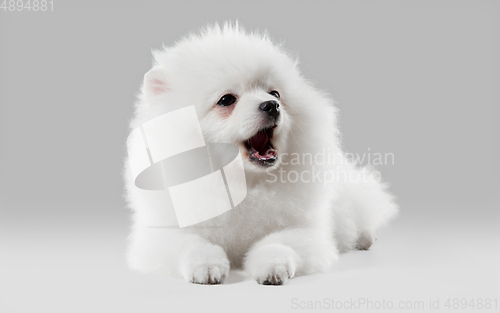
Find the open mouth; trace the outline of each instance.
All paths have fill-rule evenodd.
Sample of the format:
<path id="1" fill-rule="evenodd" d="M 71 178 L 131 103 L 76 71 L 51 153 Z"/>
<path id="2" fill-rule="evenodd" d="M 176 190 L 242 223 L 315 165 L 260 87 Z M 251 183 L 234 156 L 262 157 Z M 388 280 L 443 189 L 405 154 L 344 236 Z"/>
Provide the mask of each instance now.
<path id="1" fill-rule="evenodd" d="M 276 124 L 272 126 L 264 128 L 260 130 L 253 136 L 244 142 L 244 144 L 247 149 L 249 155 L 249 159 L 253 162 L 257 164 L 262 166 L 269 167 L 273 165 L 278 158 L 278 154 L 276 149 L 272 146 L 271 140 L 273 136 L 273 131 L 277 126 Z"/>

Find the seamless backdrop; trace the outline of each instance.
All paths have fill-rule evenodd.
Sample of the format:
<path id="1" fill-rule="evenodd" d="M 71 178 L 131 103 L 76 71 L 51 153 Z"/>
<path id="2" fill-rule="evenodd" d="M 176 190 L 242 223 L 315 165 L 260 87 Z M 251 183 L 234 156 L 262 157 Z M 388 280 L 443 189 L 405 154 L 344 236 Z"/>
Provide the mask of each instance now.
<path id="1" fill-rule="evenodd" d="M 499 243 L 500 173 L 500 2 L 492 1 L 256 1 L 241 3 L 217 1 L 204 2 L 126 1 L 54 1 L 54 11 L 38 12 L 0 10 L 0 312 L 147 311 L 194 309 L 229 311 L 239 308 L 280 311 L 299 310 L 304 303 L 334 297 L 341 300 L 363 297 L 376 301 L 425 301 L 427 311 L 430 299 L 441 299 L 440 310 L 447 299 L 498 299 L 500 291 Z M 209 23 L 238 20 L 247 30 L 266 30 L 293 54 L 299 54 L 303 74 L 332 95 L 339 105 L 344 147 L 350 153 L 392 153 L 395 161 L 378 167 L 398 198 L 402 215 L 379 235 L 377 244 L 369 252 L 345 254 L 329 273 L 294 279 L 285 287 L 270 289 L 256 284 L 240 272 L 234 272 L 226 285 L 214 287 L 193 286 L 176 279 L 130 272 L 125 265 L 124 256 L 129 219 L 122 196 L 121 176 L 128 122 L 132 115 L 132 105 L 144 75 L 151 66 L 151 50 L 172 44 L 181 37 Z"/>

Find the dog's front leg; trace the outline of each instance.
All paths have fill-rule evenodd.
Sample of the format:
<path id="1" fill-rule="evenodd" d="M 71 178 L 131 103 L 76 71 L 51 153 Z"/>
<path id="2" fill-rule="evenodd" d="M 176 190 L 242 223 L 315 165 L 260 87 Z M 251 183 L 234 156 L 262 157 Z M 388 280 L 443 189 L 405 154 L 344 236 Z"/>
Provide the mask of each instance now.
<path id="1" fill-rule="evenodd" d="M 312 229 L 302 228 L 297 228 L 293 229 L 288 229 L 270 234 L 254 244 L 247 254 L 245 260 L 245 269 L 258 283 L 266 285 L 280 285 L 285 283 L 291 278 L 297 275 L 306 274 L 325 270 L 331 266 L 334 261 L 338 258 L 337 250 L 332 236 Z"/>
<path id="2" fill-rule="evenodd" d="M 221 246 L 213 244 L 198 236 L 195 241 L 191 243 L 187 248 L 182 251 L 179 260 L 179 271 L 183 278 L 189 282 L 201 284 L 217 284 L 222 283 L 229 273 L 230 264 L 225 252 Z"/>
<path id="3" fill-rule="evenodd" d="M 163 272 L 182 277 L 189 282 L 203 284 L 215 284 L 222 283 L 224 279 L 228 274 L 230 266 L 229 261 L 225 252 L 221 246 L 210 243 L 209 241 L 196 234 L 188 233 L 182 230 L 139 228 L 132 232 L 128 255 L 128 262 L 131 267 L 146 272 Z"/>

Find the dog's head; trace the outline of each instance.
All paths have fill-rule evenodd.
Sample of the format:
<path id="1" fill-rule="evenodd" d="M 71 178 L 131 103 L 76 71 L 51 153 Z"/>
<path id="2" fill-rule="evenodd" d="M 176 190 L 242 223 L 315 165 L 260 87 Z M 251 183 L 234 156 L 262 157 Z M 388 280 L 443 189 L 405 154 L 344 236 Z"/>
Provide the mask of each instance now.
<path id="1" fill-rule="evenodd" d="M 280 153 L 286 152 L 295 109 L 292 102 L 301 82 L 301 76 L 296 67 L 296 62 L 274 44 L 265 36 L 245 33 L 236 27 L 227 26 L 222 29 L 216 26 L 207 30 L 200 35 L 192 35 L 171 48 L 155 53 L 155 66 L 146 74 L 143 89 L 143 96 L 148 106 L 178 106 L 195 105 L 206 142 L 235 144 L 239 146 L 247 170 L 260 172 L 280 165 Z"/>

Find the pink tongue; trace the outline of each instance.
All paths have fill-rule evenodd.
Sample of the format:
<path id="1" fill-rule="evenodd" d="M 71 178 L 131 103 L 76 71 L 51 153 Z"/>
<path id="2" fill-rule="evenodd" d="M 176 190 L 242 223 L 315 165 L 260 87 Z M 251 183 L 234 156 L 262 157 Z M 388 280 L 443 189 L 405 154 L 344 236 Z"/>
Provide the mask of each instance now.
<path id="1" fill-rule="evenodd" d="M 251 138 L 249 142 L 252 147 L 256 150 L 262 155 L 266 153 L 266 151 L 261 151 L 265 148 L 268 141 L 268 136 L 266 131 L 259 131 L 256 135 Z"/>

